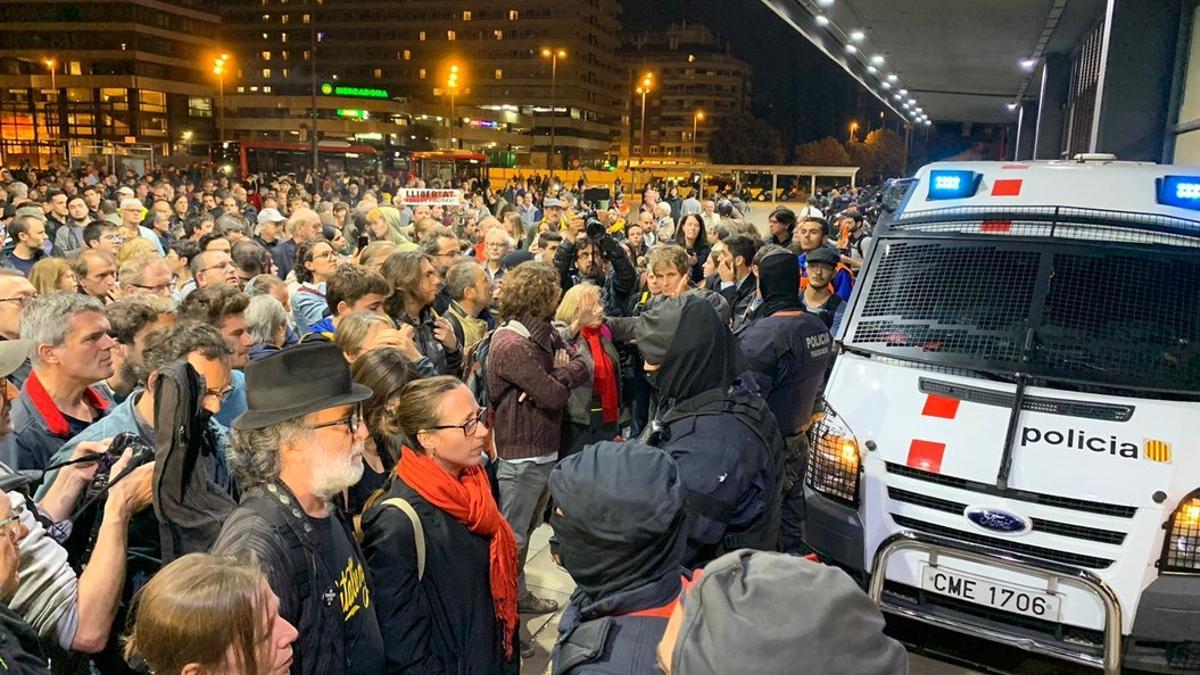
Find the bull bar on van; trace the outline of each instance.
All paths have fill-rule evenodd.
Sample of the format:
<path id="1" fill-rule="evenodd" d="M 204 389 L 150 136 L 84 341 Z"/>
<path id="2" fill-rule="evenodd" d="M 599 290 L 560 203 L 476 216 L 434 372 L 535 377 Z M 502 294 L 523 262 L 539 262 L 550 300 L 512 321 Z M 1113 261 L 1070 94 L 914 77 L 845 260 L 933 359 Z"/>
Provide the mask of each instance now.
<path id="1" fill-rule="evenodd" d="M 1027 651 L 1103 669 L 1104 675 L 1120 675 L 1122 663 L 1122 610 L 1119 599 L 1101 578 L 1089 570 L 1008 551 L 1001 551 L 974 544 L 911 531 L 901 531 L 885 539 L 875 552 L 868 592 L 870 598 L 884 611 L 957 632 L 1015 645 Z M 938 555 L 945 554 L 961 559 L 1043 577 L 1054 584 L 1063 583 L 1089 591 L 1099 598 L 1104 608 L 1105 618 L 1103 633 L 1104 648 L 1101 657 L 1082 650 L 1074 650 L 1060 643 L 1029 637 L 1012 635 L 990 627 L 925 613 L 887 601 L 884 597 L 887 561 L 893 554 L 907 549 L 929 553 L 931 566 L 936 564 Z"/>

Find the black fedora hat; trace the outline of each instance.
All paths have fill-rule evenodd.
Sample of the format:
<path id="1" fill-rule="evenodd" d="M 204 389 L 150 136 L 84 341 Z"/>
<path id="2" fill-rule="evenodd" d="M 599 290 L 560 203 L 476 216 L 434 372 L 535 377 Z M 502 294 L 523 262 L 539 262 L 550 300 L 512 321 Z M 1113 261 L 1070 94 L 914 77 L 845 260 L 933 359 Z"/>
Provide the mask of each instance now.
<path id="1" fill-rule="evenodd" d="M 250 364 L 245 369 L 245 383 L 247 399 L 247 410 L 233 421 L 233 428 L 241 430 L 262 428 L 324 409 L 361 402 L 371 397 L 373 393 L 370 388 L 353 382 L 348 365 L 340 349 L 330 342 L 316 341 L 285 349 Z"/>

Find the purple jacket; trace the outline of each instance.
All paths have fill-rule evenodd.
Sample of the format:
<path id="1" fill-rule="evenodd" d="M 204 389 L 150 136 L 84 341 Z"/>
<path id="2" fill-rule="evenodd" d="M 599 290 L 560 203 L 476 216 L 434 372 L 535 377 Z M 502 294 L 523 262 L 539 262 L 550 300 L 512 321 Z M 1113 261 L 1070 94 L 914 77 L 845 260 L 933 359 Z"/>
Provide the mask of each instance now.
<path id="1" fill-rule="evenodd" d="M 524 318 L 506 323 L 494 332 L 489 352 L 486 376 L 489 397 L 495 409 L 493 429 L 497 451 L 501 458 L 510 460 L 530 458 L 558 452 L 560 446 L 562 417 L 572 390 L 591 382 L 591 372 L 586 362 L 577 354 L 570 350 L 547 320 Z M 567 349 L 571 354 L 570 362 L 563 368 L 553 368 L 553 354 L 558 349 Z"/>

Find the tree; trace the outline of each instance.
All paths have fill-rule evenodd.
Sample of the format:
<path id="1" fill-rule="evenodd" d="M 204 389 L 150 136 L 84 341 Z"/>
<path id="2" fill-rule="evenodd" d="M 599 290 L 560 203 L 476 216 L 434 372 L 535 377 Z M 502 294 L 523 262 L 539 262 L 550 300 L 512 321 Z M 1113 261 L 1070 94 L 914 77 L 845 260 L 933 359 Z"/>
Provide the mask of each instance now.
<path id="1" fill-rule="evenodd" d="M 860 167 L 859 180 L 864 183 L 904 175 L 904 140 L 897 134 L 889 129 L 876 129 L 871 131 L 863 142 L 853 141 L 846 144 L 845 148 L 852 165 Z"/>
<path id="2" fill-rule="evenodd" d="M 801 166 L 851 166 L 850 156 L 842 144 L 832 137 L 827 137 L 820 140 L 802 144 L 795 147 L 794 152 L 794 163 Z"/>
<path id="3" fill-rule="evenodd" d="M 710 137 L 707 149 L 708 155 L 713 163 L 722 164 L 782 164 L 785 154 L 780 133 L 766 122 L 751 115 L 739 115 L 725 118 Z"/>
<path id="4" fill-rule="evenodd" d="M 874 160 L 874 174 L 883 179 L 906 175 L 905 158 L 905 142 L 899 135 L 889 129 L 884 128 L 871 131 L 867 136 L 865 143 Z"/>

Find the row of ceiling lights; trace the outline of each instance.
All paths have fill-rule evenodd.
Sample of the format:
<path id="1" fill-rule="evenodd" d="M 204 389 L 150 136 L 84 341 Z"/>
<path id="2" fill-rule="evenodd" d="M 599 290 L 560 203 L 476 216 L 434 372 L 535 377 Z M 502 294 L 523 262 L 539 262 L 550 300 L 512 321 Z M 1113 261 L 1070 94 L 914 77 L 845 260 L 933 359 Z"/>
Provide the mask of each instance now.
<path id="1" fill-rule="evenodd" d="M 914 97 L 910 97 L 907 89 L 899 88 L 899 77 L 894 72 L 882 76 L 880 68 L 886 64 L 886 58 L 881 54 L 874 54 L 869 60 L 866 71 L 880 79 L 880 87 L 886 91 L 882 95 L 885 99 L 890 94 L 893 101 L 897 104 L 916 122 L 931 126 L 932 122 Z M 844 48 L 846 53 L 857 59 L 860 51 L 859 45 L 864 41 L 866 36 L 864 30 L 858 29 L 845 33 L 822 11 L 816 11 L 815 22 L 822 28 L 831 28 L 844 33 L 847 38 Z M 816 0 L 816 4 L 823 8 L 830 8 L 836 0 Z"/>

